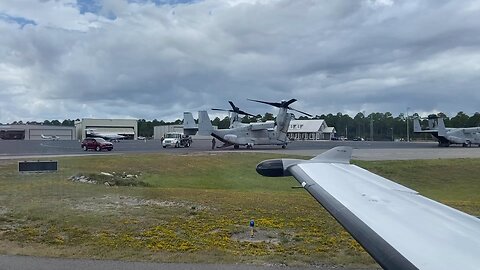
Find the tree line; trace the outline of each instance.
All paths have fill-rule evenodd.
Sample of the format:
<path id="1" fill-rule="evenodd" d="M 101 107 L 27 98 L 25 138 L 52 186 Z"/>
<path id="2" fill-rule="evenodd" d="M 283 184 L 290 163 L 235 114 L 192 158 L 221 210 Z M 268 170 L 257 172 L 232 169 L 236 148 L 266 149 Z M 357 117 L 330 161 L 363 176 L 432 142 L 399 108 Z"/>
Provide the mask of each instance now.
<path id="1" fill-rule="evenodd" d="M 297 119 L 301 120 L 318 119 L 323 119 L 329 127 L 334 127 L 336 131 L 337 137 L 343 136 L 349 138 L 354 138 L 356 137 L 368 139 L 373 135 L 373 140 L 382 140 L 403 139 L 407 139 L 407 119 L 406 115 L 402 113 L 397 116 L 393 116 L 390 112 L 383 113 L 377 112 L 366 115 L 362 112 L 357 113 L 353 118 L 347 114 L 339 113 L 335 114 L 327 114 L 317 115 L 313 117 L 301 116 Z M 430 116 L 438 116 L 444 118 L 445 126 L 454 128 L 471 127 L 476 127 L 480 126 L 480 113 L 477 112 L 470 116 L 461 111 L 453 117 L 449 117 L 443 113 Z M 138 119 L 138 136 L 153 137 L 153 131 L 155 126 L 169 125 L 174 124 L 182 124 L 182 120 L 178 119 L 172 122 L 160 121 L 156 119 L 152 120 Z M 60 122 L 59 120 L 46 120 L 42 122 L 31 121 L 29 122 L 15 121 L 9 124 L 25 124 L 42 125 L 65 126 L 74 126 L 75 121 L 79 121 L 79 119 L 73 120 L 67 119 Z M 262 122 L 270 120 L 275 120 L 275 115 L 266 112 L 263 116 L 259 114 L 255 117 L 246 116 L 240 119 L 243 123 Z M 413 118 L 419 117 L 418 113 L 414 113 L 408 116 L 408 130 L 410 138 L 419 139 L 430 139 L 429 134 L 413 134 Z M 230 124 L 230 118 L 227 116 L 222 119 L 218 117 L 212 120 L 212 124 L 220 129 L 228 128 Z M 427 125 L 427 120 L 422 118 L 422 125 Z"/>

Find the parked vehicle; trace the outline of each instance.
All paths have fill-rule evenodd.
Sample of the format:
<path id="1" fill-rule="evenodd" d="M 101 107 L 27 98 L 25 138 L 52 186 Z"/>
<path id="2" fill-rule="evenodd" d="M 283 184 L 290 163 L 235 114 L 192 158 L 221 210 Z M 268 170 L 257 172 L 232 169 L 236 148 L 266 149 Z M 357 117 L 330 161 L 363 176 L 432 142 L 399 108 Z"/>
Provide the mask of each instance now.
<path id="1" fill-rule="evenodd" d="M 113 148 L 113 144 L 110 142 L 109 142 L 102 138 L 87 138 L 82 141 L 81 146 L 84 151 L 86 151 L 89 149 L 91 149 L 97 151 L 105 150 L 111 151 Z"/>
<path id="2" fill-rule="evenodd" d="M 166 133 L 162 143 L 163 148 L 165 148 L 168 146 L 177 148 L 182 147 L 190 147 L 190 146 L 192 142 L 192 138 L 188 135 L 184 135 L 183 133 L 175 132 L 168 132 L 170 133 Z"/>

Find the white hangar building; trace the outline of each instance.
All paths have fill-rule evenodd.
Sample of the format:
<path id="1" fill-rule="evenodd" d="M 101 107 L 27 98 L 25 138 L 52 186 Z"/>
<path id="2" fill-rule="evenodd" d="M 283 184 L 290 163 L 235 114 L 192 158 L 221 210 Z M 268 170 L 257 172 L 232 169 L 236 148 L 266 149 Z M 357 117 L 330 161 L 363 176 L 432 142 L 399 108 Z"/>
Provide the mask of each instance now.
<path id="1" fill-rule="evenodd" d="M 55 136 L 55 139 L 62 140 L 76 140 L 75 128 L 70 126 L 57 126 L 45 125 L 19 124 L 14 125 L 0 125 L 0 139 L 7 140 L 43 140 L 42 136 L 46 138 Z"/>
<path id="2" fill-rule="evenodd" d="M 91 131 L 92 130 L 97 133 L 104 134 L 116 134 L 124 136 L 128 139 L 137 139 L 138 133 L 138 121 L 135 119 L 98 119 L 84 118 L 79 121 L 75 121 L 75 125 L 77 138 L 82 140 L 86 138 L 87 131 Z"/>
<path id="3" fill-rule="evenodd" d="M 318 120 L 291 120 L 287 135 L 291 140 L 331 140 L 332 137 L 335 137 L 336 132 L 334 127 L 328 127 L 326 123 L 323 119 Z"/>
<path id="4" fill-rule="evenodd" d="M 153 138 L 157 140 L 159 140 L 163 137 L 164 137 L 166 133 L 171 132 L 176 132 L 183 133 L 183 125 L 162 125 L 160 126 L 154 126 L 154 134 Z"/>

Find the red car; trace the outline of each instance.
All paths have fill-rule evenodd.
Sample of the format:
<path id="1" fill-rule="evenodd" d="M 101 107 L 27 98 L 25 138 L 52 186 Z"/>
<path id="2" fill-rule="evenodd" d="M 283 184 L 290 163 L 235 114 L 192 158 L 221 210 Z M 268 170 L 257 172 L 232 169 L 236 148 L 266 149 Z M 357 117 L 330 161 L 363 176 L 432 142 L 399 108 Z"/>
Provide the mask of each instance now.
<path id="1" fill-rule="evenodd" d="M 113 145 L 111 142 L 107 142 L 107 141 L 101 138 L 87 138 L 82 141 L 81 146 L 84 151 L 86 151 L 89 149 L 93 149 L 96 151 L 100 151 L 105 149 L 109 151 L 111 151 L 113 149 Z"/>

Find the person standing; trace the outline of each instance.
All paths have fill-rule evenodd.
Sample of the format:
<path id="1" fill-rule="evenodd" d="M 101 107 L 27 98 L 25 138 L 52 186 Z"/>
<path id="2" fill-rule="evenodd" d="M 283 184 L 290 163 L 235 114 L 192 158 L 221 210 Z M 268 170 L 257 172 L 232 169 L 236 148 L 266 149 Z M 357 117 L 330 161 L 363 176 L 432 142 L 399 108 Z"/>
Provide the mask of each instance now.
<path id="1" fill-rule="evenodd" d="M 253 219 L 251 219 L 249 223 L 250 229 L 250 237 L 253 238 L 254 238 L 254 231 L 255 223 Z"/>
<path id="2" fill-rule="evenodd" d="M 216 142 L 215 138 L 212 138 L 212 150 L 214 150 Z"/>

